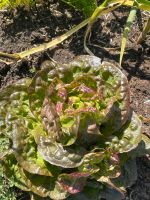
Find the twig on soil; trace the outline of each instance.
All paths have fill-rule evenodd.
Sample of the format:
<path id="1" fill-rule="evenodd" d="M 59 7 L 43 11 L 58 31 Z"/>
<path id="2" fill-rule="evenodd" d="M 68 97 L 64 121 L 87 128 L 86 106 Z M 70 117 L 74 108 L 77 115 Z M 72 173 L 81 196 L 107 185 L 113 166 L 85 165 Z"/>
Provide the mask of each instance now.
<path id="1" fill-rule="evenodd" d="M 10 59 L 19 61 L 19 60 L 23 59 L 23 58 L 31 55 L 45 50 L 49 48 L 51 48 L 62 42 L 74 33 L 76 32 L 87 24 L 89 20 L 89 19 L 90 18 L 86 19 L 78 25 L 73 28 L 64 34 L 47 43 L 45 43 L 41 45 L 30 49 L 19 53 L 12 54 L 0 52 L 0 57 L 8 58 Z"/>

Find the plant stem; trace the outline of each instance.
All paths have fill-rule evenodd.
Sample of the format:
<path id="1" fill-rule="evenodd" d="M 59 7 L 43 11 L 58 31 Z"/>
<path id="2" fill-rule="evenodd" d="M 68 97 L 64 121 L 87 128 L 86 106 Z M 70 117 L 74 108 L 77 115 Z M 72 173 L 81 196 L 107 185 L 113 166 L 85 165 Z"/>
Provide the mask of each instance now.
<path id="1" fill-rule="evenodd" d="M 22 58 L 16 53 L 17 54 L 12 54 L 1 52 L 0 53 L 0 57 L 6 58 L 14 60 L 18 60 Z"/>
<path id="2" fill-rule="evenodd" d="M 137 44 L 139 44 L 143 42 L 143 40 L 145 40 L 147 34 L 150 30 L 150 17 L 149 17 L 144 27 L 144 29 L 140 35 L 137 41 Z"/>

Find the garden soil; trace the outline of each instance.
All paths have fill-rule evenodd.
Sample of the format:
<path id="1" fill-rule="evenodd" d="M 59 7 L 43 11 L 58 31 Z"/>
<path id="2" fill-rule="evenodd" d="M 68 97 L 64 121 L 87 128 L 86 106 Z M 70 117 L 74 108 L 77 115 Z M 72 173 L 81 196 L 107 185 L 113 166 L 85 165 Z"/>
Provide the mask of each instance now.
<path id="1" fill-rule="evenodd" d="M 71 29 L 73 26 L 79 24 L 84 19 L 82 14 L 69 7 L 59 3 L 55 0 L 49 0 L 42 6 L 38 5 L 30 10 L 21 8 L 11 11 L 0 11 L 0 51 L 11 53 L 20 52 L 49 41 Z M 150 120 L 150 38 L 150 34 L 148 34 L 146 40 L 141 44 L 137 46 L 136 42 L 140 32 L 143 28 L 143 24 L 147 18 L 147 14 L 139 12 L 130 32 L 126 50 L 123 58 L 122 69 L 128 78 L 131 90 L 131 105 L 134 111 L 145 118 L 143 122 L 143 132 L 150 137 L 150 123 L 148 117 Z M 87 54 L 84 49 L 83 43 L 85 28 L 83 28 L 58 46 L 28 57 L 20 62 L 9 65 L 0 62 L 0 82 L 1 88 L 23 77 L 33 77 L 36 71 L 40 69 L 42 62 L 49 59 L 53 59 L 62 63 L 71 61 L 76 55 Z M 92 52 L 103 60 L 115 63 L 119 61 L 120 45 L 124 26 L 130 9 L 124 7 L 99 18 L 92 28 L 91 33 L 90 41 L 88 41 L 88 46 Z M 135 184 L 127 190 L 126 200 L 150 200 L 150 160 L 148 156 L 137 159 L 138 171 L 138 178 Z M 29 199 L 27 195 L 16 189 L 18 199 L 26 200 Z"/>

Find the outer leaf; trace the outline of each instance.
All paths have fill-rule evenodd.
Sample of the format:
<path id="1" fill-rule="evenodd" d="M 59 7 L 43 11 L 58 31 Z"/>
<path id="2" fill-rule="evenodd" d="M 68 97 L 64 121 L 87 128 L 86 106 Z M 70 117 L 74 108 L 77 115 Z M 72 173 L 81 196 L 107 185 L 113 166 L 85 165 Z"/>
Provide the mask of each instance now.
<path id="1" fill-rule="evenodd" d="M 48 163 L 43 160 L 43 159 L 37 151 L 37 146 L 35 142 L 34 141 L 33 136 L 30 135 L 32 129 L 26 128 L 29 123 L 26 118 L 26 120 L 18 120 L 15 125 L 14 127 L 13 134 L 13 147 L 14 153 L 18 162 L 21 166 L 22 168 L 31 173 L 36 174 L 48 176 L 57 176 L 57 175 L 60 171 L 56 166 L 55 168 Z"/>
<path id="2" fill-rule="evenodd" d="M 48 62 L 47 64 L 46 62 L 44 69 L 39 71 L 35 76 L 32 81 L 32 82 L 29 87 L 28 91 L 29 95 L 29 99 L 30 105 L 31 110 L 36 118 L 41 119 L 40 115 L 41 111 L 41 109 L 45 96 L 46 90 L 48 86 L 51 81 L 52 78 L 56 75 L 55 70 L 53 70 L 55 67 L 53 63 L 52 62 Z M 49 74 L 47 73 L 50 72 Z"/>
<path id="3" fill-rule="evenodd" d="M 122 134 L 121 140 L 119 142 L 119 147 L 120 145 L 119 151 L 120 153 L 127 152 L 131 151 L 131 150 L 136 148 L 141 140 L 142 138 L 141 131 L 142 133 L 142 124 L 140 120 L 137 115 L 133 112 L 130 120 L 124 127 L 124 130 L 121 132 Z"/>
<path id="4" fill-rule="evenodd" d="M 90 173 L 92 178 L 96 179 L 96 180 L 101 182 L 101 178 L 105 176 L 107 178 L 115 178 L 119 176 L 120 174 L 120 163 L 119 158 L 117 154 L 111 154 L 113 153 L 108 151 L 110 150 L 106 150 L 104 151 L 97 152 L 99 151 L 97 151 L 93 153 L 86 154 L 83 159 L 83 163 L 79 167 L 79 171 L 83 172 Z"/>
<path id="5" fill-rule="evenodd" d="M 82 158 L 85 153 L 85 149 L 81 147 L 77 146 L 67 147 L 63 147 L 60 143 L 52 142 L 51 138 L 49 139 L 46 135 L 44 130 L 39 126 L 37 126 L 35 130 L 33 132 L 35 140 L 38 145 L 38 150 L 40 154 L 43 158 L 45 160 L 53 165 L 60 166 L 64 168 L 73 168 L 79 166 L 82 162 Z"/>
<path id="6" fill-rule="evenodd" d="M 150 141 L 149 137 L 144 134 L 142 134 L 142 141 L 138 144 L 137 148 L 133 149 L 132 151 L 128 153 L 131 158 L 134 158 L 143 156 L 147 154 L 149 155 L 150 153 Z"/>
<path id="7" fill-rule="evenodd" d="M 124 197 L 124 195 L 117 190 L 109 186 L 109 187 L 103 184 L 98 183 L 93 180 L 94 181 L 89 181 L 86 186 L 82 192 L 75 195 L 71 196 L 68 198 L 66 199 L 71 200 L 98 200 L 102 198 L 110 200 L 122 200 Z"/>
<path id="8" fill-rule="evenodd" d="M 56 178 L 31 174 L 25 171 L 17 164 L 16 160 L 12 154 L 11 155 L 7 155 L 2 161 L 2 165 L 4 169 L 6 175 L 8 179 L 12 181 L 14 185 L 25 191 L 29 191 L 33 192 L 38 195 L 42 197 L 49 197 L 55 200 L 61 200 L 65 199 L 68 195 L 68 194 L 63 188 L 56 180 Z"/>
<path id="9" fill-rule="evenodd" d="M 31 173 L 35 173 L 43 175 L 52 176 L 52 173 L 56 174 L 51 166 L 43 160 L 37 152 L 36 153 L 37 148 L 31 135 L 30 135 L 32 130 L 34 127 L 36 122 L 32 114 L 29 109 L 29 104 L 27 91 L 27 87 L 28 87 L 30 83 L 30 79 L 23 79 L 12 85 L 10 85 L 5 88 L 5 90 L 2 90 L 0 99 L 1 109 L 0 111 L 1 115 L 1 120 L 0 118 L 1 126 L 1 134 L 7 134 L 11 138 L 13 145 L 13 149 L 18 162 L 25 169 Z M 3 124 L 5 121 L 5 127 Z M 14 108 L 17 106 L 17 109 Z M 56 172 L 56 167 L 55 170 Z"/>
<path id="10" fill-rule="evenodd" d="M 70 194 L 74 194 L 78 193 L 82 191 L 84 186 L 85 186 L 87 177 L 91 174 L 82 172 L 73 172 L 75 173 L 67 174 L 61 174 L 58 178 L 59 182 L 65 190 L 69 192 Z"/>
<path id="11" fill-rule="evenodd" d="M 82 158 L 85 152 L 85 149 L 81 147 L 77 146 L 71 147 L 73 148 L 66 147 L 66 148 L 61 145 L 62 144 L 57 143 L 53 143 L 48 139 L 42 139 L 41 137 L 41 142 L 38 146 L 38 150 L 43 158 L 48 162 L 54 165 L 63 167 L 64 168 L 74 168 L 79 166 L 82 162 Z"/>
<path id="12" fill-rule="evenodd" d="M 137 179 L 137 171 L 136 160 L 134 159 L 128 159 L 130 160 L 126 160 L 128 161 L 123 165 L 121 174 L 118 178 L 110 180 L 116 185 L 116 186 L 121 188 L 124 189 L 122 188 L 126 189 L 124 188 L 129 187 L 133 185 Z"/>
<path id="13" fill-rule="evenodd" d="M 112 139 L 108 142 L 108 144 L 114 151 L 121 153 L 127 152 L 131 151 L 131 150 L 136 148 L 141 141 L 142 139 L 142 125 L 141 121 L 138 117 L 134 112 L 131 112 L 129 118 L 127 122 L 121 129 L 119 132 L 115 133 L 116 136 L 110 138 Z"/>
<path id="14" fill-rule="evenodd" d="M 17 81 L 15 84 L 7 86 L 5 89 L 1 89 L 0 92 L 1 96 L 0 94 L 0 134 L 8 135 L 8 137 L 12 137 L 13 124 L 15 123 L 15 120 L 17 120 L 17 115 L 22 115 L 26 116 L 26 112 L 22 113 L 21 107 L 22 107 L 24 103 L 24 107 L 28 101 L 27 87 L 28 87 L 31 81 L 31 79 L 24 79 Z M 17 107 L 19 109 L 14 109 Z M 29 108 L 26 109 L 29 110 Z"/>
<path id="15" fill-rule="evenodd" d="M 7 155 L 1 159 L 1 163 L 4 170 L 4 173 L 5 175 L 13 184 L 14 185 L 19 188 L 25 191 L 30 191 L 30 190 L 26 184 L 26 180 L 24 176 L 23 177 L 20 171 L 20 168 L 18 168 L 16 159 L 15 159 L 14 155 L 10 154 L 9 154 Z"/>

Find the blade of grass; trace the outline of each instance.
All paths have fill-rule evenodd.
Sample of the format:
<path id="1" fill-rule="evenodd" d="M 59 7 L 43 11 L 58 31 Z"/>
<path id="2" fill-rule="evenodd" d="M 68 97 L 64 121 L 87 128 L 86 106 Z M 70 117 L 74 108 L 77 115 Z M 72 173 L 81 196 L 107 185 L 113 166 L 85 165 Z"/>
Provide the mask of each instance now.
<path id="1" fill-rule="evenodd" d="M 120 59 L 120 64 L 121 66 L 123 56 L 124 54 L 125 49 L 128 36 L 128 34 L 131 28 L 131 26 L 134 20 L 136 15 L 137 9 L 136 7 L 132 7 L 131 9 L 127 20 L 126 23 L 123 34 L 123 36 L 121 44 Z"/>

